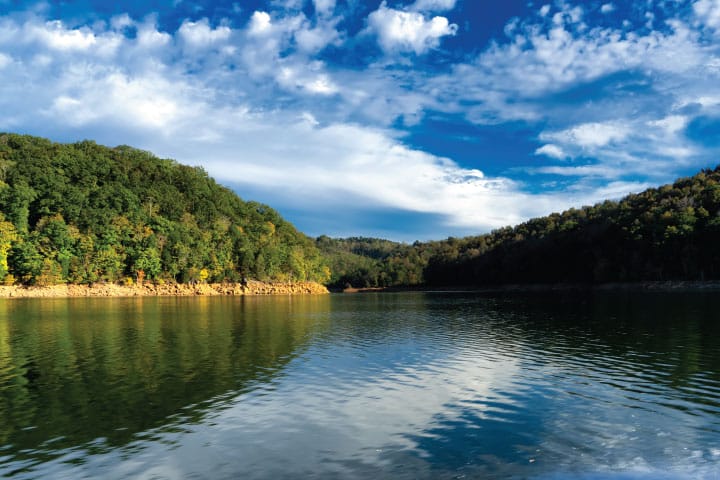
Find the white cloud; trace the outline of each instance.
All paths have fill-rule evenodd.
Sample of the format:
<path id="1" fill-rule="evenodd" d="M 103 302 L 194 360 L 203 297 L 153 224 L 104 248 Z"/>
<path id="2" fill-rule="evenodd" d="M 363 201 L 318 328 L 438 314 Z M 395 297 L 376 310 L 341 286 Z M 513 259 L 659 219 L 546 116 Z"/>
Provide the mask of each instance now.
<path id="1" fill-rule="evenodd" d="M 670 115 L 666 117 L 659 120 L 648 121 L 647 124 L 652 127 L 659 127 L 667 133 L 670 134 L 676 134 L 681 131 L 687 126 L 688 122 L 688 117 L 681 115 Z"/>
<path id="2" fill-rule="evenodd" d="M 135 23 L 128 14 L 124 13 L 126 14 L 117 15 L 111 18 L 110 23 L 111 27 L 115 30 L 122 30 L 125 28 L 133 26 Z"/>
<path id="3" fill-rule="evenodd" d="M 672 175 L 668 174 L 681 165 L 687 165 L 702 155 L 702 150 L 685 137 L 684 132 L 689 118 L 683 115 L 674 114 L 659 118 L 649 119 L 644 116 L 619 122 L 615 121 L 586 123 L 573 126 L 563 130 L 544 132 L 539 136 L 542 141 L 553 142 L 538 149 L 536 153 L 560 160 L 579 159 L 590 163 L 583 165 L 552 165 L 535 168 L 532 172 L 572 177 L 586 178 L 597 177 L 618 181 L 628 175 L 645 178 L 661 178 L 665 176 L 665 181 L 672 180 Z"/>
<path id="4" fill-rule="evenodd" d="M 322 95 L 331 95 L 338 92 L 338 87 L 327 75 L 314 73 L 311 68 L 309 72 L 306 65 L 298 65 L 297 68 L 289 67 L 283 67 L 276 78 L 279 84 L 287 89 L 296 89 L 303 90 L 308 93 Z"/>
<path id="5" fill-rule="evenodd" d="M 409 10 L 423 12 L 434 12 L 447 11 L 451 10 L 455 8 L 456 0 L 416 0 L 409 8 Z"/>
<path id="6" fill-rule="evenodd" d="M 541 139 L 546 140 L 553 140 L 565 143 L 570 143 L 578 146 L 582 148 L 589 148 L 602 147 L 612 142 L 621 141 L 625 139 L 630 134 L 626 125 L 609 122 L 607 123 L 588 123 L 579 125 L 563 131 L 551 133 L 545 133 L 541 135 Z"/>
<path id="7" fill-rule="evenodd" d="M 153 50 L 161 49 L 169 45 L 172 40 L 171 34 L 157 30 L 156 25 L 151 22 L 146 22 L 138 27 L 137 36 L 137 42 L 140 47 L 144 49 Z"/>
<path id="8" fill-rule="evenodd" d="M 241 45 L 247 59 L 252 59 L 257 70 L 267 70 L 272 59 L 277 59 L 283 50 L 288 57 L 296 54 L 309 55 L 316 54 L 331 44 L 337 44 L 340 40 L 340 33 L 336 30 L 336 26 L 340 19 L 331 16 L 331 2 L 320 3 L 317 7 L 327 8 L 326 14 L 322 14 L 312 22 L 301 12 L 274 18 L 267 12 L 257 11 L 252 15 L 246 31 L 247 35 L 246 40 L 253 43 Z"/>
<path id="9" fill-rule="evenodd" d="M 332 94 L 338 91 L 337 86 L 332 83 L 325 75 L 321 75 L 310 83 L 305 86 L 310 92 L 326 95 Z"/>
<path id="10" fill-rule="evenodd" d="M 535 150 L 535 155 L 543 155 L 554 158 L 559 159 L 564 159 L 568 157 L 568 156 L 561 148 L 556 145 L 552 144 L 547 144 Z"/>
<path id="11" fill-rule="evenodd" d="M 582 24 L 582 10 L 568 6 L 554 15 L 554 24 L 511 22 L 507 27 L 508 41 L 495 43 L 481 53 L 471 62 L 455 65 L 452 74 L 431 79 L 433 90 L 441 92 L 440 96 L 449 108 L 460 103 L 473 107 L 462 107 L 473 122 L 490 124 L 516 120 L 535 121 L 548 114 L 540 102 L 548 95 L 605 78 L 619 72 L 632 72 L 652 74 L 660 79 L 675 75 L 698 79 L 707 72 L 708 49 L 698 41 L 698 33 L 682 22 L 670 22 L 667 32 L 654 31 L 644 35 L 608 28 L 588 28 Z"/>
<path id="12" fill-rule="evenodd" d="M 428 20 L 421 13 L 401 11 L 389 8 L 384 1 L 378 9 L 368 16 L 368 23 L 370 30 L 377 34 L 380 46 L 386 52 L 407 52 L 412 51 L 420 55 L 438 46 L 442 37 L 455 35 L 457 31 L 457 25 L 449 23 L 447 18 L 438 15 Z"/>
<path id="13" fill-rule="evenodd" d="M 74 76 L 83 77 L 88 86 L 81 89 L 74 96 L 67 93 L 62 93 L 58 95 L 48 113 L 51 116 L 58 116 L 73 126 L 84 126 L 94 122 L 110 121 L 112 123 L 122 122 L 122 118 L 130 118 L 137 127 L 163 129 L 163 134 L 168 134 L 178 118 L 179 110 L 178 101 L 172 92 L 183 88 L 180 84 L 169 82 L 161 77 L 148 76 L 141 78 L 130 78 L 120 73 L 95 72 L 88 70 L 80 70 L 64 79 L 69 84 Z"/>
<path id="14" fill-rule="evenodd" d="M 268 13 L 257 11 L 253 14 L 246 30 L 244 40 L 239 47 L 239 54 L 248 74 L 254 78 L 259 78 L 277 82 L 281 85 L 295 87 L 295 82 L 288 82 L 290 70 L 293 78 L 297 77 L 302 71 L 314 68 L 315 62 L 308 63 L 308 59 L 304 56 L 296 56 L 293 47 L 292 40 L 296 34 L 307 28 L 307 20 L 303 14 L 294 15 L 272 19 Z M 316 44 L 306 39 L 302 39 L 308 43 L 303 43 L 303 48 L 321 48 L 322 44 Z M 307 77 L 306 73 L 300 76 Z"/>
<path id="15" fill-rule="evenodd" d="M 332 24 L 323 24 L 313 28 L 305 26 L 294 33 L 294 37 L 300 50 L 305 53 L 313 54 L 319 52 L 327 46 L 336 42 L 339 38 L 339 34 Z"/>
<path id="16" fill-rule="evenodd" d="M 21 45 L 28 46 L 35 45 L 49 54 L 60 55 L 71 55 L 77 53 L 81 53 L 93 56 L 106 57 L 113 56 L 123 40 L 123 36 L 111 31 L 105 31 L 99 34 L 85 26 L 77 28 L 68 28 L 61 20 L 44 21 L 31 17 L 21 25 L 6 18 L 0 21 L 0 45 L 5 44 L 15 48 Z"/>
<path id="17" fill-rule="evenodd" d="M 383 4 L 368 17 L 368 28 L 354 38 L 337 28 L 345 24 L 332 0 L 314 0 L 318 15 L 309 17 L 300 10 L 255 11 L 246 26 L 233 30 L 225 23 L 212 27 L 207 19 L 186 19 L 176 31 L 161 32 L 152 16 L 140 22 L 121 14 L 107 23 L 75 27 L 34 17 L 0 17 L 0 111 L 0 128 L 28 131 L 58 138 L 96 138 L 99 142 L 132 144 L 186 162 L 205 165 L 220 181 L 233 182 L 263 193 L 272 205 L 341 202 L 440 215 L 450 224 L 478 232 L 595 199 L 639 184 L 625 181 L 628 177 L 667 181 L 679 167 L 695 166 L 707 151 L 686 138 L 684 133 L 696 112 L 713 112 L 720 103 L 720 69 L 715 68 L 720 51 L 692 22 L 702 18 L 710 26 L 716 4 L 699 1 L 686 19 L 671 19 L 662 31 L 638 32 L 586 25 L 583 10 L 561 1 L 539 11 L 548 17 L 514 22 L 507 27 L 508 39 L 490 45 L 473 58 L 443 69 L 441 74 L 415 67 L 412 54 L 396 64 L 374 58 L 364 66 L 323 63 L 316 55 L 328 46 L 377 41 L 385 52 L 424 54 L 458 29 L 444 17 L 430 18 L 427 12 L 453 8 L 455 1 L 417 1 L 400 11 Z M 427 110 L 462 115 L 479 125 L 521 120 L 542 143 L 535 151 L 539 165 L 530 172 L 558 176 L 557 193 L 528 194 L 524 186 L 504 176 L 487 177 L 482 172 L 493 159 L 480 156 L 476 168 L 466 168 L 452 161 L 414 149 L 402 142 L 403 131 L 383 130 L 390 124 L 404 129 L 421 121 Z M 594 98 L 563 101 L 567 91 L 594 82 Z M 541 125 L 553 125 L 544 132 L 537 132 Z"/>
<path id="18" fill-rule="evenodd" d="M 334 124 L 322 127 L 303 119 L 292 122 L 280 122 L 269 117 L 264 119 L 255 117 L 252 129 L 222 121 L 222 125 L 233 125 L 232 131 L 225 128 L 222 135 L 227 141 L 227 151 L 214 153 L 212 162 L 205 164 L 209 171 L 218 178 L 238 184 L 251 183 L 253 187 L 277 191 L 287 196 L 283 201 L 291 202 L 299 196 L 317 204 L 352 205 L 359 202 L 367 207 L 385 207 L 444 216 L 448 225 L 483 230 L 503 226 L 543 212 L 559 205 L 561 201 L 548 197 L 532 197 L 521 192 L 518 185 L 506 178 L 487 178 L 478 170 L 464 168 L 449 160 L 408 148 L 383 131 L 349 124 Z M 207 151 L 206 146 L 185 144 L 174 147 L 186 155 Z M 272 138 L 272 144 L 258 145 L 248 141 L 250 137 Z M 303 148 L 301 154 L 296 147 L 301 144 Z"/>
<path id="19" fill-rule="evenodd" d="M 321 15 L 328 15 L 332 14 L 336 4 L 335 0 L 313 0 L 314 7 L 317 13 Z"/>
<path id="20" fill-rule="evenodd" d="M 682 100 L 678 101 L 676 107 L 681 108 L 696 106 L 700 107 L 704 110 L 713 109 L 713 107 L 720 106 L 720 92 L 716 93 L 703 92 L 701 93 L 693 94 L 689 93 L 683 96 Z"/>
<path id="21" fill-rule="evenodd" d="M 37 25 L 30 26 L 30 33 L 42 41 L 52 49 L 64 51 L 73 50 L 86 50 L 92 47 L 96 44 L 96 39 L 94 34 L 86 28 L 78 29 L 66 29 L 60 20 L 46 22 L 43 26 Z"/>
<path id="22" fill-rule="evenodd" d="M 179 36 L 185 43 L 193 48 L 205 48 L 221 42 L 226 42 L 230 38 L 232 31 L 229 27 L 221 25 L 215 28 L 211 28 L 207 19 L 203 19 L 197 22 L 193 22 L 187 20 L 183 22 L 178 31 Z"/>
<path id="23" fill-rule="evenodd" d="M 252 16 L 250 20 L 248 31 L 249 35 L 261 35 L 266 34 L 271 32 L 272 26 L 270 15 L 266 12 L 262 11 L 255 11 Z"/>
<path id="24" fill-rule="evenodd" d="M 628 182 L 618 181 L 616 182 L 612 182 L 597 189 L 594 193 L 595 199 L 594 201 L 599 201 L 599 199 L 619 199 L 629 194 L 641 192 L 651 187 L 652 184 L 645 182 Z"/>
<path id="25" fill-rule="evenodd" d="M 693 5 L 694 12 L 700 22 L 705 25 L 715 29 L 720 29 L 720 2 L 717 0 L 698 0 Z"/>
<path id="26" fill-rule="evenodd" d="M 62 68 L 32 66 L 25 50 L 19 66 L 0 86 L 3 112 L 2 125 L 32 126 L 36 134 L 89 137 L 106 144 L 131 144 L 186 163 L 203 165 L 221 182 L 237 184 L 274 197 L 274 204 L 296 205 L 300 197 L 304 204 L 346 203 L 440 215 L 448 224 L 480 231 L 516 222 L 559 205 L 559 199 L 530 196 L 521 192 L 519 185 L 504 177 L 485 177 L 480 170 L 464 168 L 453 161 L 416 150 L 400 142 L 398 132 L 350 123 L 343 119 L 318 121 L 312 111 L 253 108 L 236 100 L 231 104 L 225 103 L 226 88 L 241 88 L 251 93 L 252 81 L 241 75 L 215 85 L 217 74 L 188 74 L 180 65 L 175 67 L 165 59 L 181 54 L 183 41 L 226 41 L 225 33 L 215 38 L 205 23 L 185 24 L 173 35 L 158 31 L 149 21 L 138 26 L 138 38 L 124 38 L 119 52 L 133 60 L 123 64 L 115 60 L 88 60 L 82 51 L 68 58 Z M 341 91 L 321 63 L 277 54 L 284 43 L 276 43 L 265 55 L 269 75 L 288 91 L 300 90 L 308 94 L 327 96 Z M 257 12 L 248 29 L 264 33 L 262 41 L 249 34 L 246 41 L 259 52 L 272 40 L 283 42 L 304 23 L 301 18 L 271 20 Z M 401 109 L 413 109 L 418 101 L 401 95 L 394 102 L 408 102 Z M 33 56 L 53 51 L 49 46 L 35 48 Z M 143 61 L 133 59 L 142 51 Z M 162 43 L 165 50 L 153 50 Z M 62 124 L 51 121 L 62 117 Z"/>
<path id="27" fill-rule="evenodd" d="M 601 13 L 605 14 L 612 13 L 616 8 L 614 4 L 610 3 L 606 3 L 601 6 Z"/>

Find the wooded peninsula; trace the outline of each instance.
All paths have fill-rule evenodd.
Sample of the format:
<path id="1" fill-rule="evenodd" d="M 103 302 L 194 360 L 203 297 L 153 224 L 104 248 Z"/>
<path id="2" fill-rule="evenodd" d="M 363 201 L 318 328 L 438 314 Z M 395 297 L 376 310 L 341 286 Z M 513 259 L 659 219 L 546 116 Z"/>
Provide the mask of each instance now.
<path id="1" fill-rule="evenodd" d="M 330 274 L 323 258 L 311 239 L 299 232 L 270 207 L 254 202 L 245 202 L 230 190 L 217 184 L 203 169 L 181 165 L 174 161 L 161 159 L 147 152 L 124 146 L 109 148 L 87 141 L 71 144 L 60 144 L 29 136 L 2 134 L 0 138 L 0 282 L 9 285 L 17 283 L 28 285 L 85 284 L 100 282 L 133 284 L 147 281 L 164 283 L 241 282 L 247 278 L 271 282 L 305 281 L 326 282 Z"/>
<path id="2" fill-rule="evenodd" d="M 202 168 L 186 166 L 128 146 L 108 148 L 87 140 L 69 145 L 18 134 L 0 134 L 0 284 L 34 286 L 115 284 L 130 287 L 141 285 L 247 284 L 251 281 L 283 283 L 315 282 L 334 287 L 461 286 L 495 286 L 509 284 L 597 284 L 619 282 L 720 280 L 720 167 L 704 170 L 692 177 L 623 198 L 553 214 L 477 236 L 408 244 L 370 238 L 308 238 L 268 206 L 242 199 L 210 178 Z"/>

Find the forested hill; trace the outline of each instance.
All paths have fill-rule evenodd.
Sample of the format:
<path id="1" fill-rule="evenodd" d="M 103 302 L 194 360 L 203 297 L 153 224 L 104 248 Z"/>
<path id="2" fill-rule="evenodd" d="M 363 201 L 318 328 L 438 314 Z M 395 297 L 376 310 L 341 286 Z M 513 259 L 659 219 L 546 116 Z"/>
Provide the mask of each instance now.
<path id="1" fill-rule="evenodd" d="M 378 241 L 371 239 L 334 240 L 320 237 L 316 242 L 334 267 L 332 282 L 339 286 L 349 282 L 355 286 L 384 286 L 417 284 L 438 285 L 495 285 L 519 283 L 599 283 L 610 282 L 720 279 L 720 166 L 712 170 L 705 170 L 690 178 L 681 179 L 672 184 L 630 195 L 619 201 L 609 201 L 530 220 L 514 227 L 506 227 L 485 235 L 414 244 L 384 244 L 384 255 L 368 255 L 362 247 Z"/>
<path id="2" fill-rule="evenodd" d="M 147 152 L 124 146 L 109 148 L 87 141 L 71 144 L 57 144 L 41 138 L 11 134 L 0 134 L 0 282 L 33 284 L 84 283 L 99 281 L 134 281 L 140 278 L 162 281 L 235 281 L 244 277 L 266 280 L 304 280 L 325 281 L 330 274 L 313 242 L 267 206 L 242 200 L 230 190 L 219 185 L 201 169 L 181 165 L 171 160 L 160 159 Z"/>

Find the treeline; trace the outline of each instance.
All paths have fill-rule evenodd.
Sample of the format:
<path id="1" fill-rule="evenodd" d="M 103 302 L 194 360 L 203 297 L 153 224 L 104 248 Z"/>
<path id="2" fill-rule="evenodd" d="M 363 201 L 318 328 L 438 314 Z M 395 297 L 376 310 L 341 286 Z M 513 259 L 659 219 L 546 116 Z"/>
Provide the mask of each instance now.
<path id="1" fill-rule="evenodd" d="M 253 202 L 244 202 L 230 190 L 217 184 L 201 169 L 181 165 L 171 160 L 160 159 L 147 152 L 124 146 L 109 148 L 87 141 L 71 144 L 60 144 L 34 137 L 0 133 L 0 282 L 47 285 L 67 282 L 80 283 L 148 280 L 179 282 L 202 281 L 237 281 L 245 277 L 263 280 L 307 280 L 325 282 L 329 277 L 328 267 L 312 240 L 299 232 L 269 207 Z"/>
<path id="2" fill-rule="evenodd" d="M 530 220 L 514 227 L 506 227 L 484 235 L 408 245 L 389 242 L 384 248 L 388 254 L 381 258 L 366 253 L 357 246 L 357 240 L 318 240 L 317 244 L 334 265 L 345 263 L 349 267 L 332 280 L 339 282 L 347 281 L 355 286 L 430 285 L 493 285 L 519 283 L 600 283 L 609 282 L 720 279 L 720 166 L 661 187 L 630 195 L 619 201 L 609 201 Z M 397 271 L 402 256 L 411 262 Z M 364 244 L 373 244 L 376 240 L 362 239 Z M 350 255 L 364 257 L 365 264 Z M 352 268 L 353 263 L 363 266 L 360 270 Z"/>
<path id="3" fill-rule="evenodd" d="M 423 282 L 423 271 L 426 264 L 426 259 L 420 258 L 418 250 L 414 246 L 380 239 L 357 237 L 343 239 L 335 239 L 325 236 L 316 238 L 316 245 L 326 258 L 332 275 L 327 285 L 334 288 L 344 288 L 348 286 L 359 287 L 371 287 L 401 285 L 415 285 Z"/>

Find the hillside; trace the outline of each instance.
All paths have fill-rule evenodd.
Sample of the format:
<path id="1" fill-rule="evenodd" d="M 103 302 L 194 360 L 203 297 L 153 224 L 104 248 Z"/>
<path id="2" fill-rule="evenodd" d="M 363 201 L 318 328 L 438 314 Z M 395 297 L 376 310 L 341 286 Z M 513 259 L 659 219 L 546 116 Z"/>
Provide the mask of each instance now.
<path id="1" fill-rule="evenodd" d="M 346 269 L 339 278 L 336 273 L 332 278 L 339 283 L 346 281 L 356 286 L 433 285 L 497 285 L 519 283 L 590 283 L 680 280 L 720 280 L 720 167 L 713 170 L 705 170 L 690 178 L 679 179 L 675 183 L 628 196 L 619 201 L 609 201 L 530 220 L 514 227 L 506 227 L 484 235 L 426 243 L 384 245 L 387 252 L 395 252 L 380 259 L 352 246 L 357 242 L 350 240 L 317 240 L 317 244 L 333 265 L 342 264 L 345 258 L 352 258 L 357 265 L 362 262 L 347 253 L 363 258 L 363 270 Z M 396 255 L 410 260 L 403 268 L 407 272 L 421 272 L 409 281 L 396 271 L 398 263 Z M 364 243 L 373 243 L 373 239 L 364 239 Z"/>
<path id="2" fill-rule="evenodd" d="M 348 285 L 359 287 L 370 287 L 400 285 L 415 285 L 421 283 L 423 278 L 423 271 L 428 259 L 419 258 L 417 249 L 410 245 L 375 238 L 353 237 L 345 239 L 335 239 L 325 236 L 316 238 L 316 244 L 329 263 L 331 275 L 328 285 L 335 288 L 343 288 Z"/>
<path id="3" fill-rule="evenodd" d="M 262 280 L 296 280 L 325 281 L 330 274 L 313 242 L 267 206 L 242 200 L 230 190 L 219 185 L 201 169 L 181 165 L 171 160 L 160 159 L 147 152 L 124 146 L 109 148 L 87 141 L 71 144 L 57 144 L 41 138 L 11 134 L 0 134 L 0 282 L 46 285 L 65 283 L 83 284 L 101 281 L 130 283 L 139 279 L 177 282 L 206 281 L 236 281 L 246 277 Z"/>

